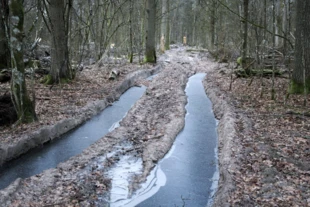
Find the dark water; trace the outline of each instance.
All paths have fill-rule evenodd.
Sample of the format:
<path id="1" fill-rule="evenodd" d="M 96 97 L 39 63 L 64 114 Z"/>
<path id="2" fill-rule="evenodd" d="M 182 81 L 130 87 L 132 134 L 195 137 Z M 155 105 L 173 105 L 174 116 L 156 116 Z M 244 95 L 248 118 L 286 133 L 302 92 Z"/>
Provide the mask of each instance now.
<path id="1" fill-rule="evenodd" d="M 108 107 L 102 112 L 78 128 L 66 134 L 59 139 L 32 150 L 28 153 L 24 154 L 20 158 L 13 160 L 6 164 L 0 167 L 0 190 L 6 187 L 17 178 L 26 178 L 39 173 L 47 169 L 56 167 L 59 163 L 67 160 L 71 157 L 81 153 L 86 148 L 102 137 L 115 127 L 116 127 L 119 121 L 125 116 L 127 112 L 133 105 L 143 94 L 146 88 L 144 87 L 139 88 L 137 87 L 133 87 L 126 91 L 112 106 Z"/>
<path id="2" fill-rule="evenodd" d="M 148 189 L 136 196 L 129 202 L 125 205 L 119 205 L 122 206 L 154 207 L 172 207 L 177 206 L 200 207 L 204 207 L 212 204 L 212 196 L 216 189 L 218 178 L 217 155 L 217 135 L 216 131 L 217 123 L 212 111 L 212 105 L 205 93 L 202 83 L 205 74 L 196 74 L 190 78 L 186 89 L 186 93 L 188 97 L 188 103 L 186 107 L 187 112 L 184 128 L 177 137 L 172 150 L 168 154 L 159 164 L 151 174 L 151 178 L 147 178 L 154 184 L 144 184 Z M 155 192 L 151 189 L 156 189 Z M 153 185 L 151 188 L 149 185 Z"/>

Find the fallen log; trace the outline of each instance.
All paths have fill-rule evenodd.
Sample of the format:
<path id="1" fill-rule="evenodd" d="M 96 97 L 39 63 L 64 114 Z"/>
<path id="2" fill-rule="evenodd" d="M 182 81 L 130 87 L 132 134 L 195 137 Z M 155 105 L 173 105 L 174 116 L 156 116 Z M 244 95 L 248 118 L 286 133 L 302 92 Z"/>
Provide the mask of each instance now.
<path id="1" fill-rule="evenodd" d="M 272 76 L 273 72 L 273 70 L 269 69 L 253 69 L 246 71 L 243 69 L 236 69 L 238 70 L 234 70 L 234 74 L 238 77 L 244 77 L 257 76 L 261 76 L 265 77 L 268 76 Z M 278 70 L 275 70 L 274 72 L 275 76 L 281 76 L 282 74 L 282 72 Z"/>
<path id="2" fill-rule="evenodd" d="M 110 80 L 116 80 L 120 74 L 120 71 L 119 71 L 115 69 L 114 69 L 110 72 L 109 79 Z"/>

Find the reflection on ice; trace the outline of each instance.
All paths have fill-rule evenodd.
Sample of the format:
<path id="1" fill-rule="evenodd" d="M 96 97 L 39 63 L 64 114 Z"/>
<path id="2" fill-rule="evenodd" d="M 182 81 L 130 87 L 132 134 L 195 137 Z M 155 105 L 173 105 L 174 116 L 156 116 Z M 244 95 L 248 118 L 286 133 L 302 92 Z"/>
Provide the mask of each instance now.
<path id="1" fill-rule="evenodd" d="M 142 169 L 142 159 L 140 158 L 136 158 L 132 156 L 128 155 L 127 155 L 120 157 L 120 160 L 111 169 L 107 175 L 113 179 L 111 181 L 112 185 L 110 197 L 111 206 L 120 206 L 118 203 L 123 200 L 127 199 L 129 196 L 130 188 L 129 190 L 130 184 L 131 183 L 129 183 L 132 179 L 134 175 L 140 173 Z"/>
<path id="2" fill-rule="evenodd" d="M 128 172 L 126 175 L 122 174 L 122 169 L 118 169 L 116 170 L 119 175 L 113 177 L 112 184 L 111 199 L 110 197 L 111 203 L 111 207 L 130 207 L 134 206 L 147 199 L 153 196 L 160 188 L 166 184 L 166 177 L 164 173 L 161 169 L 158 164 L 151 172 L 147 178 L 146 182 L 142 184 L 141 188 L 135 192 L 133 196 L 129 198 L 128 189 L 128 183 L 126 179 L 131 176 Z M 139 163 L 134 163 L 135 166 L 139 165 Z M 130 164 L 130 166 L 126 166 L 129 168 L 133 167 Z M 122 166 L 118 166 L 121 168 Z M 142 161 L 141 166 L 142 168 Z"/>
<path id="3" fill-rule="evenodd" d="M 197 74 L 190 78 L 185 91 L 188 97 L 188 103 L 186 106 L 185 126 L 176 139 L 171 150 L 167 154 L 150 173 L 145 183 L 141 184 L 141 188 L 132 194 L 129 188 L 130 184 L 134 175 L 141 173 L 143 166 L 142 160 L 128 155 L 119 158 L 119 161 L 108 174 L 112 180 L 112 189 L 110 197 L 110 206 L 114 207 L 151 206 L 181 206 L 185 204 L 183 198 L 191 198 L 186 200 L 186 206 L 211 206 L 213 202 L 213 198 L 218 186 L 219 177 L 217 143 L 217 135 L 216 130 L 218 123 L 213 114 L 211 102 L 206 95 L 202 83 L 205 74 Z"/>
<path id="4" fill-rule="evenodd" d="M 114 123 L 113 124 L 109 129 L 109 132 L 113 132 L 112 131 L 120 126 L 119 122 L 121 121 L 119 121 Z"/>
<path id="5" fill-rule="evenodd" d="M 213 175 L 212 180 L 211 178 L 212 184 L 210 190 L 211 191 L 208 202 L 207 207 L 211 207 L 213 203 L 213 198 L 218 188 L 219 175 L 218 158 L 218 148 L 217 146 L 214 150 L 215 154 L 215 159 L 216 163 L 214 163 L 216 166 L 216 170 Z"/>

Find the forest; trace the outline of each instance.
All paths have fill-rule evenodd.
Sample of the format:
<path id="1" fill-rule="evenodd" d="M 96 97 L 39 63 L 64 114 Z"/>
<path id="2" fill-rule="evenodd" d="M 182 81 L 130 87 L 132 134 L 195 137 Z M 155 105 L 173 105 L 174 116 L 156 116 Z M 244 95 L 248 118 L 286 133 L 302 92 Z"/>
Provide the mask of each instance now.
<path id="1" fill-rule="evenodd" d="M 274 206 L 310 206 L 310 134 L 309 129 L 310 113 L 309 109 L 310 71 L 310 2 L 301 0 L 153 0 L 1 0 L 0 5 L 0 116 L 0 148 L 7 157 L 0 158 L 1 164 L 19 156 L 37 145 L 32 143 L 25 147 L 18 148 L 16 155 L 9 155 L 9 145 L 16 145 L 27 136 L 44 127 L 55 126 L 62 121 L 69 119 L 79 119 L 78 124 L 53 134 L 55 138 L 81 124 L 97 113 L 85 109 L 94 102 L 105 99 L 109 106 L 121 95 L 120 85 L 129 75 L 141 70 L 163 70 L 161 80 L 155 79 L 161 86 L 142 80 L 136 81 L 133 86 L 148 86 L 147 91 L 159 87 L 165 94 L 178 89 L 178 84 L 182 85 L 183 77 L 187 80 L 191 74 L 202 72 L 208 74 L 203 82 L 207 94 L 212 101 L 216 118 L 229 126 L 229 120 L 233 120 L 233 135 L 226 135 L 224 124 L 219 124 L 218 134 L 219 148 L 219 190 L 214 197 L 214 206 Z M 160 103 L 146 102 L 145 109 L 153 108 L 156 119 L 159 112 L 169 110 L 167 114 L 174 113 L 178 105 L 177 97 L 167 95 Z M 65 206 L 74 200 L 74 204 L 83 206 L 87 199 L 85 195 L 75 199 L 69 196 L 59 203 Z M 133 143 L 145 150 L 136 151 L 145 160 L 144 153 L 149 145 L 139 145 L 146 140 L 134 141 L 139 135 L 135 134 Z M 170 148 L 170 146 L 157 156 L 153 164 L 143 166 L 150 171 Z M 159 125 L 151 136 L 159 142 L 165 131 L 159 131 Z M 227 103 L 230 111 L 216 109 L 218 104 L 223 105 Z M 164 109 L 166 101 L 171 105 L 176 104 L 171 108 Z M 141 130 L 144 134 L 152 133 L 153 128 L 148 131 Z M 37 201 L 34 206 L 44 206 L 41 202 Z M 49 205 L 55 204 L 53 200 L 48 200 Z M 102 186 L 109 186 L 104 179 Z M 132 120 L 132 130 L 136 126 Z M 125 120 L 123 124 L 130 126 Z M 182 117 L 183 109 L 179 111 Z M 138 181 L 145 181 L 144 177 Z M 158 94 L 154 97 L 160 99 Z"/>
<path id="2" fill-rule="evenodd" d="M 156 62 L 156 48 L 160 53 L 169 48 L 169 44 L 182 43 L 185 36 L 187 45 L 204 48 L 209 48 L 212 55 L 221 62 L 236 62 L 241 65 L 243 70 L 235 72 L 239 76 L 246 76 L 251 73 L 264 75 L 269 73 L 273 76 L 278 74 L 277 66 L 287 68 L 292 76 L 291 93 L 307 93 L 307 69 L 303 78 L 303 68 L 307 68 L 305 46 L 307 38 L 306 23 L 294 21 L 299 17 L 294 15 L 297 8 L 295 1 L 262 1 L 258 2 L 244 1 L 227 2 L 217 1 L 179 1 L 165 2 L 131 1 L 54 1 L 50 3 L 43 1 L 15 1 L 10 4 L 4 2 L 1 9 L 3 15 L 1 29 L 1 81 L 5 82 L 14 76 L 11 88 L 14 105 L 17 112 L 18 119 L 24 122 L 31 122 L 36 120 L 34 106 L 25 88 L 24 79 L 24 68 L 47 74 L 41 82 L 45 84 L 53 84 L 59 82 L 66 82 L 74 78 L 78 69 L 84 66 L 102 61 L 111 53 L 121 59 L 127 59 L 132 62 L 135 55 L 139 62 Z M 15 16 L 21 20 L 15 24 L 10 18 Z M 302 12 L 303 6 L 297 14 L 306 18 L 306 14 Z M 296 57 L 298 64 L 293 71 L 293 64 Z M 15 83 L 14 79 L 22 79 L 22 83 Z M 11 36 L 16 42 L 8 42 Z M 50 62 L 50 68 L 43 63 Z M 12 64 L 17 70 L 10 70 Z M 13 30 L 21 32 L 15 34 Z M 273 84 L 270 89 L 274 91 Z"/>

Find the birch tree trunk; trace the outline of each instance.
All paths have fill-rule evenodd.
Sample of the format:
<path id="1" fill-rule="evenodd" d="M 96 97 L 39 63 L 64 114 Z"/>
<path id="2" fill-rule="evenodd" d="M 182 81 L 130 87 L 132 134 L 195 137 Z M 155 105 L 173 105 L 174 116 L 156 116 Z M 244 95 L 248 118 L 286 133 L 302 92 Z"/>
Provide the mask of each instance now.
<path id="1" fill-rule="evenodd" d="M 155 41 L 155 37 L 156 11 L 156 5 L 155 0 L 147 0 L 147 10 L 146 8 L 147 17 L 146 44 L 145 58 L 145 62 L 152 63 L 156 63 L 156 58 Z"/>
<path id="2" fill-rule="evenodd" d="M 27 123 L 32 122 L 37 120 L 35 112 L 34 99 L 32 103 L 28 95 L 26 87 L 24 71 L 23 50 L 23 41 L 24 35 L 23 31 L 24 17 L 23 4 L 23 0 L 10 0 L 9 6 L 10 12 L 10 42 L 11 56 L 12 76 L 11 87 L 12 99 L 20 122 Z"/>

